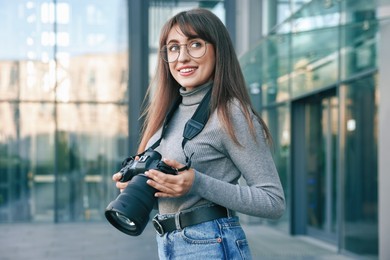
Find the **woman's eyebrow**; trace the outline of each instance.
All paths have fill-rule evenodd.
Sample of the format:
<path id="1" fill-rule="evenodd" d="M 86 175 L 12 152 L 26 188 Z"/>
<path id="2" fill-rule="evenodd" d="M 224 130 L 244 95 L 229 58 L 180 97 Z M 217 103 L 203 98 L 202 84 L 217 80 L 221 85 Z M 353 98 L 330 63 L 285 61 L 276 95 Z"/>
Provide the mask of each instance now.
<path id="1" fill-rule="evenodd" d="M 197 35 L 192 35 L 194 36 L 189 36 L 187 39 L 188 41 L 196 39 L 202 39 Z"/>
<path id="2" fill-rule="evenodd" d="M 169 40 L 166 44 L 175 43 L 179 43 L 179 41 L 175 39 L 173 39 Z"/>
<path id="3" fill-rule="evenodd" d="M 191 36 L 187 38 L 187 42 L 188 42 L 195 39 L 201 39 L 199 36 L 195 35 L 193 36 Z M 165 44 L 176 43 L 180 43 L 180 41 L 176 39 L 171 39 Z"/>

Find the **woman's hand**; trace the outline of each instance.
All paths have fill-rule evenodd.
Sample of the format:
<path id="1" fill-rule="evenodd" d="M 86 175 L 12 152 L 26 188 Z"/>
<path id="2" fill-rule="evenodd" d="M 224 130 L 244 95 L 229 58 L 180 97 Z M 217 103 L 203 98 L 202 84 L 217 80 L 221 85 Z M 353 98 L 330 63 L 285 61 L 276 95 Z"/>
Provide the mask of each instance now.
<path id="1" fill-rule="evenodd" d="M 180 172 L 176 175 L 166 174 L 157 170 L 149 170 L 144 174 L 150 178 L 146 183 L 159 191 L 154 195 L 157 197 L 179 197 L 185 195 L 191 189 L 195 176 L 195 171 L 191 168 Z M 164 163 L 174 168 L 179 169 L 185 166 L 184 165 L 174 160 L 163 159 Z"/>
<path id="2" fill-rule="evenodd" d="M 122 179 L 122 175 L 119 171 L 118 173 L 115 173 L 112 177 L 113 181 L 117 182 L 116 183 L 116 186 L 120 191 L 121 192 L 127 187 L 128 183 L 129 182 L 120 182 L 121 177 Z"/>
<path id="3" fill-rule="evenodd" d="M 116 182 L 116 186 L 120 191 L 121 192 L 126 188 L 130 180 L 126 182 L 120 182 L 120 179 L 123 177 L 122 173 L 118 172 L 116 173 L 112 176 L 112 180 Z M 133 159 L 137 161 L 139 160 L 139 156 L 137 156 Z"/>

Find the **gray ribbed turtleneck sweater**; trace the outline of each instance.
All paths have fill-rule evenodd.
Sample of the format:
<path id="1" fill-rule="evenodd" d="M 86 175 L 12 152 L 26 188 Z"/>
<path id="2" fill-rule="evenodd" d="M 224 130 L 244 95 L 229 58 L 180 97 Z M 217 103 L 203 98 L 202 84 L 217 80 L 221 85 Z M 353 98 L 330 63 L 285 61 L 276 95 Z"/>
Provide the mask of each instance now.
<path id="1" fill-rule="evenodd" d="M 250 134 L 248 125 L 238 103 L 232 102 L 229 110 L 236 136 L 242 146 L 236 145 L 222 125 L 215 111 L 211 116 L 205 127 L 201 133 L 185 145 L 185 151 L 188 156 L 194 153 L 191 166 L 195 171 L 195 179 L 190 192 L 180 198 L 158 198 L 159 214 L 169 214 L 204 204 L 212 202 L 242 213 L 267 218 L 277 218 L 281 216 L 285 208 L 284 195 L 276 168 L 265 140 L 262 127 L 252 114 L 253 121 L 256 127 L 256 139 Z M 181 145 L 184 125 L 192 116 L 199 104 L 211 85 L 207 84 L 188 91 L 181 87 L 180 92 L 183 98 L 182 102 L 169 123 L 166 133 L 162 140 L 160 145 L 156 150 L 161 153 L 163 158 L 173 159 L 185 164 L 185 157 Z M 148 146 L 153 143 L 161 136 L 161 129 L 150 139 Z M 242 176 L 246 180 L 247 186 L 238 185 L 238 179 Z"/>

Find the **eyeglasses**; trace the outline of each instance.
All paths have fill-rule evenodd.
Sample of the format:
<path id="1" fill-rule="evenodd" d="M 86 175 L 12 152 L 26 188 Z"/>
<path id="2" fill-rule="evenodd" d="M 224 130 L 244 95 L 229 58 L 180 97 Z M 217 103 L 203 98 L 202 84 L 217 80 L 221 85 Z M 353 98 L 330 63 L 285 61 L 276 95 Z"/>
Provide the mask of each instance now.
<path id="1" fill-rule="evenodd" d="M 203 40 L 197 39 L 195 39 L 185 44 L 171 43 L 162 47 L 160 51 L 160 54 L 163 60 L 169 63 L 174 62 L 178 59 L 180 54 L 181 48 L 181 46 L 186 46 L 187 54 L 193 58 L 200 58 L 204 56 L 206 52 L 208 43 Z"/>

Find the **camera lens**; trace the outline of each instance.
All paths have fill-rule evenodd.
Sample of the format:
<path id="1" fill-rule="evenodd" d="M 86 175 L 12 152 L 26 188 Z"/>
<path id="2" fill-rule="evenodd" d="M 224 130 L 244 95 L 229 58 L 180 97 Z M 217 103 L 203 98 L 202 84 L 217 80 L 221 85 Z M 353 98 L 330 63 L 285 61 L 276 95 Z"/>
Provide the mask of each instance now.
<path id="1" fill-rule="evenodd" d="M 136 229 L 136 224 L 133 222 L 128 218 L 122 214 L 118 212 L 115 212 L 117 218 L 123 226 L 124 225 L 128 227 L 126 228 L 132 229 Z"/>
<path id="2" fill-rule="evenodd" d="M 156 199 L 153 194 L 157 191 L 146 183 L 148 178 L 143 174 L 138 174 L 131 180 L 123 192 L 113 201 L 106 207 L 105 215 L 108 221 L 119 230 L 131 236 L 137 236 L 141 234 L 148 222 L 150 213 L 155 203 Z"/>

